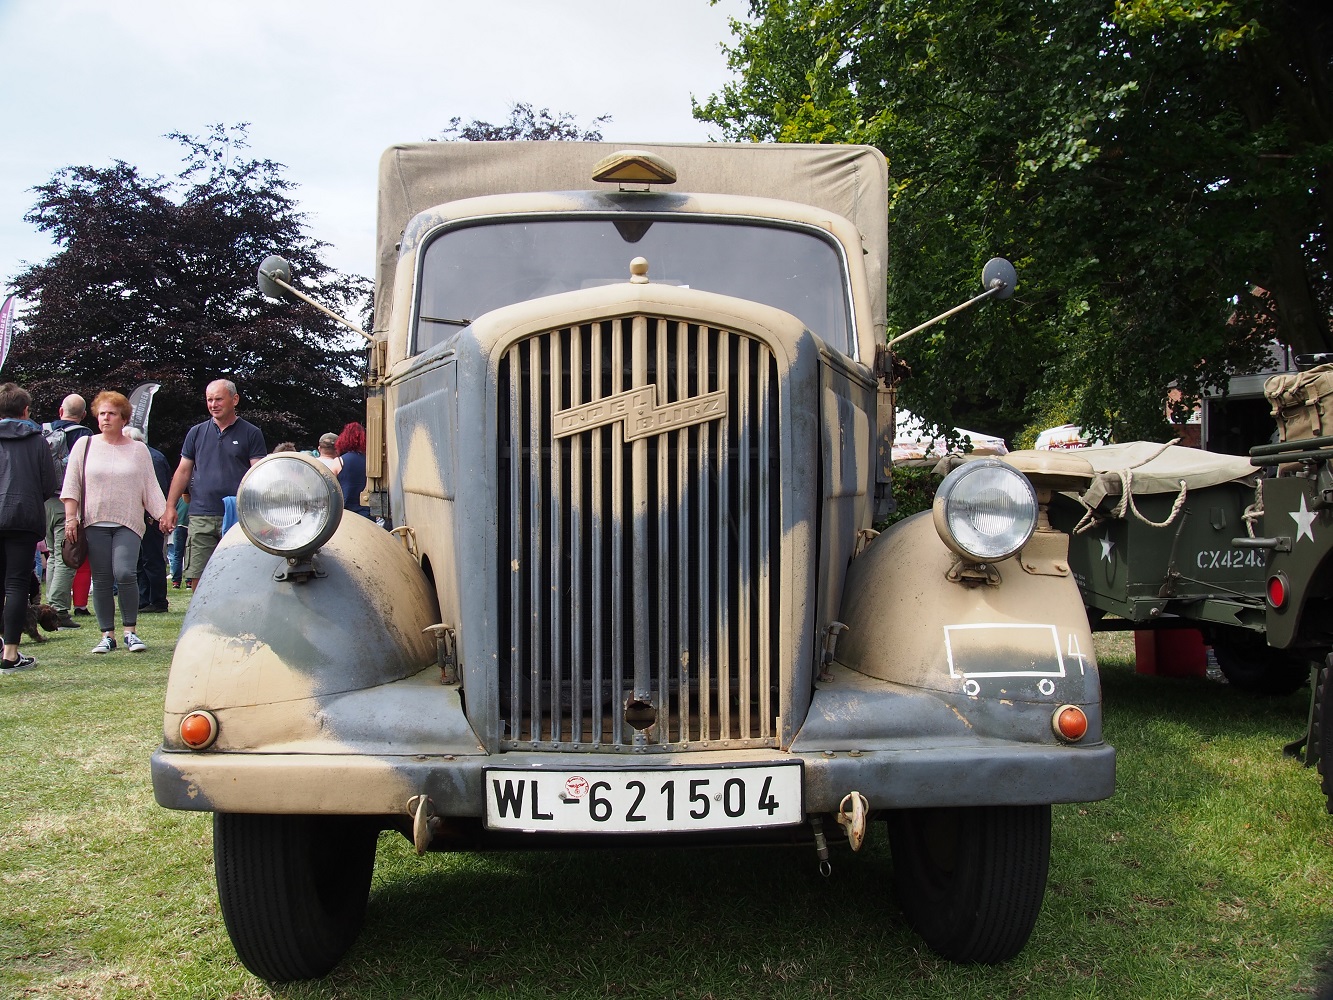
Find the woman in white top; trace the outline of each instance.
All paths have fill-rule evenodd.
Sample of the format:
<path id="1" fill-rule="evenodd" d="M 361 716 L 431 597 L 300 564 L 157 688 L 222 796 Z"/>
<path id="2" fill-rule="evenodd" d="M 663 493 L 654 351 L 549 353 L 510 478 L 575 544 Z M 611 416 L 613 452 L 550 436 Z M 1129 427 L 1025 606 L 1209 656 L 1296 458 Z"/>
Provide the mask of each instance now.
<path id="1" fill-rule="evenodd" d="M 61 496 L 66 510 L 66 533 L 77 537 L 78 531 L 86 532 L 94 589 L 93 604 L 103 638 L 91 652 L 102 654 L 115 650 L 113 580 L 118 590 L 125 645 L 130 652 L 142 652 L 148 647 L 135 633 L 138 608 L 137 565 L 145 511 L 156 520 L 164 514 L 166 505 L 147 447 L 123 434 L 132 412 L 128 400 L 122 393 L 105 391 L 95 398 L 92 408 L 102 434 L 82 437 L 70 454 Z"/>

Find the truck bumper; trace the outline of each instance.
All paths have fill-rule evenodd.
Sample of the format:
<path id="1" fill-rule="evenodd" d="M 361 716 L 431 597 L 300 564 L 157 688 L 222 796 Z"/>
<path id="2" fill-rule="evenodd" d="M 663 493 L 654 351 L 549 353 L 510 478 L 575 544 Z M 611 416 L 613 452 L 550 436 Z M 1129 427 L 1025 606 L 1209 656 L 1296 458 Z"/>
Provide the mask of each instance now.
<path id="1" fill-rule="evenodd" d="M 844 796 L 855 790 L 865 796 L 873 810 L 900 808 L 1032 804 L 1099 800 L 1114 791 L 1115 751 L 1109 745 L 1063 746 L 991 743 L 953 743 L 934 747 L 793 753 L 768 750 L 631 755 L 530 753 L 380 756 L 328 754 L 192 753 L 157 750 L 151 759 L 155 801 L 166 808 L 223 812 L 402 816 L 411 797 L 426 793 L 442 816 L 480 817 L 484 810 L 484 767 L 585 771 L 661 768 L 664 772 L 684 768 L 801 761 L 806 815 L 835 812 Z"/>

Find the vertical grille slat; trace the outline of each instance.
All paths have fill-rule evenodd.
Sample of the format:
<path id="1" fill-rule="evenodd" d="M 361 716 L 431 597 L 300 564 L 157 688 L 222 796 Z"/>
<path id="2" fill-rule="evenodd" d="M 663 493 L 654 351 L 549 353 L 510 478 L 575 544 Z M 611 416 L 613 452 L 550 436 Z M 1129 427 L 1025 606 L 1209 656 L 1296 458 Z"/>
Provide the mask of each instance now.
<path id="1" fill-rule="evenodd" d="M 548 603 L 551 637 L 549 644 L 552 682 L 548 686 L 549 697 L 548 706 L 552 741 L 563 740 L 564 725 L 563 712 L 563 690 L 565 679 L 564 619 L 565 523 L 562 503 L 566 493 L 561 451 L 554 437 L 554 426 L 548 414 L 542 443 L 549 449 L 550 480 L 549 499 L 549 583 L 545 597 Z M 550 409 L 562 409 L 562 374 L 564 370 L 561 335 L 550 337 L 549 380 Z"/>
<path id="2" fill-rule="evenodd" d="M 737 358 L 737 405 L 741 416 L 738 421 L 737 498 L 737 520 L 735 533 L 737 548 L 736 566 L 751 567 L 750 532 L 753 512 L 751 490 L 751 456 L 750 443 L 752 422 L 749 343 L 741 342 Z M 739 687 L 737 702 L 738 725 L 742 732 L 751 732 L 751 666 L 750 621 L 752 576 L 742 573 L 735 582 L 738 595 L 736 621 L 738 670 L 737 675 Z"/>
<path id="3" fill-rule="evenodd" d="M 657 448 L 657 459 L 655 499 L 657 515 L 657 539 L 656 554 L 660 580 L 657 590 L 656 612 L 657 648 L 654 659 L 657 670 L 656 690 L 661 693 L 662 703 L 667 706 L 663 728 L 663 740 L 670 743 L 672 737 L 672 719 L 679 719 L 679 713 L 673 714 L 670 710 L 673 687 L 671 672 L 671 639 L 670 576 L 672 561 L 670 522 L 672 508 L 669 477 L 670 456 L 672 449 L 679 450 L 679 430 L 668 434 L 662 446 Z M 657 319 L 654 323 L 655 358 L 656 366 L 654 383 L 657 387 L 659 401 L 674 401 L 680 398 L 669 381 L 667 324 Z M 675 738 L 684 739 L 677 729 Z"/>
<path id="4" fill-rule="evenodd" d="M 717 639 L 715 650 L 716 678 L 717 683 L 716 710 L 720 719 L 720 739 L 727 740 L 732 737 L 731 695 L 732 669 L 730 579 L 731 547 L 729 487 L 734 468 L 730 450 L 734 422 L 730 419 L 740 401 L 733 398 L 727 416 L 718 422 L 718 458 L 721 468 L 716 478 L 717 501 L 716 506 L 716 536 L 719 542 L 713 550 L 716 559 Z M 716 350 L 717 381 L 719 386 L 730 386 L 730 337 L 718 330 Z"/>
<path id="5" fill-rule="evenodd" d="M 701 729 L 690 727 L 690 674 L 699 661 L 696 649 L 691 649 L 691 603 L 690 574 L 692 530 L 690 515 L 693 499 L 699 488 L 690 480 L 689 449 L 691 438 L 698 433 L 695 428 L 683 428 L 678 434 L 676 501 L 677 629 L 676 668 L 678 672 L 677 702 L 679 718 L 679 741 L 689 741 L 692 732 L 701 737 Z M 676 338 L 676 400 L 690 397 L 689 366 L 690 348 L 686 331 L 678 331 Z"/>
<path id="6" fill-rule="evenodd" d="M 592 554 L 593 586 L 588 609 L 589 619 L 587 629 L 592 638 L 591 661 L 590 713 L 592 724 L 592 741 L 599 744 L 604 738 L 605 698 L 603 679 L 606 650 L 602 623 L 598 619 L 604 604 L 606 589 L 604 555 L 603 505 L 600 496 L 603 479 L 602 443 L 609 430 L 600 428 L 590 433 L 591 470 L 592 480 L 590 485 Z M 589 356 L 589 401 L 603 397 L 600 373 L 603 354 L 603 333 L 600 324 L 592 326 Z"/>
<path id="7" fill-rule="evenodd" d="M 534 446 L 529 448 L 528 476 L 529 480 L 528 503 L 529 508 L 527 570 L 529 581 L 529 602 L 530 631 L 527 637 L 529 670 L 527 703 L 535 707 L 531 714 L 530 739 L 537 739 L 540 734 L 542 673 L 544 649 L 542 570 L 544 542 L 543 521 L 544 466 L 542 426 L 543 399 L 541 375 L 541 342 L 533 342 L 529 344 L 530 368 L 527 379 L 529 394 L 528 439 Z"/>
<path id="8" fill-rule="evenodd" d="M 651 621 L 649 598 L 651 575 L 642 571 L 631 573 L 632 607 L 633 688 L 630 696 L 635 702 L 652 700 L 652 662 L 650 658 Z M 632 476 L 632 563 L 636 568 L 650 565 L 648 514 L 650 506 L 648 464 L 648 440 L 639 438 L 631 444 Z M 631 387 L 647 385 L 647 363 L 648 319 L 637 315 L 632 321 Z"/>
<path id="9" fill-rule="evenodd" d="M 758 537 L 761 541 L 758 554 L 757 594 L 755 604 L 758 615 L 756 634 L 757 646 L 758 685 L 761 693 L 773 690 L 771 658 L 774 652 L 770 634 L 773 619 L 770 613 L 771 591 L 771 553 L 761 542 L 769 537 L 773 524 L 770 514 L 772 470 L 768 450 L 760 448 L 758 452 L 759 466 L 757 479 L 758 499 L 756 507 L 758 518 Z M 758 351 L 760 362 L 758 366 L 758 391 L 756 427 L 759 440 L 768 440 L 775 430 L 769 411 L 773 390 L 770 381 L 772 367 L 770 353 L 762 347 Z M 775 713 L 760 711 L 759 734 L 763 738 L 774 736 Z"/>
<path id="10" fill-rule="evenodd" d="M 522 487 L 524 481 L 520 467 L 524 454 L 511 437 L 511 447 L 509 453 L 509 511 L 510 551 L 520 558 L 523 554 Z M 506 730 L 515 740 L 523 735 L 514 728 L 522 718 L 522 690 L 520 674 L 523 662 L 524 642 L 523 622 L 514 614 L 510 630 L 510 697 L 509 726 Z M 523 607 L 522 596 L 523 575 L 518 559 L 514 558 L 500 567 L 509 566 L 509 599 L 514 610 Z M 511 381 L 509 387 L 510 434 L 517 433 L 522 425 L 522 389 L 520 384 Z M 523 369 L 520 345 L 508 351 L 508 372 L 511 380 L 521 379 Z"/>
<path id="11" fill-rule="evenodd" d="M 568 634 L 569 638 L 571 738 L 577 742 L 584 739 L 584 694 L 582 665 L 588 652 L 586 629 L 584 625 L 584 589 L 586 574 L 583 551 L 584 530 L 583 487 L 583 449 L 574 448 L 569 450 L 569 553 L 570 557 Z M 582 330 L 574 328 L 571 332 L 569 350 L 569 403 L 571 407 L 580 405 L 584 398 L 582 392 L 583 352 Z M 553 599 L 558 600 L 560 595 L 555 593 Z"/>
<path id="12" fill-rule="evenodd" d="M 610 424 L 610 476 L 609 545 L 611 558 L 610 581 L 610 621 L 611 631 L 609 708 L 611 720 L 611 742 L 616 745 L 623 745 L 623 688 L 625 677 L 625 592 L 624 539 L 626 514 L 624 499 L 624 426 L 622 421 Z M 625 332 L 621 329 L 613 329 L 611 344 L 611 396 L 619 395 L 623 389 Z M 639 623 L 629 623 L 632 629 Z"/>
<path id="13" fill-rule="evenodd" d="M 776 576 L 783 560 L 781 526 L 782 472 L 777 358 L 764 342 L 728 330 L 640 315 L 542 332 L 507 349 L 499 369 L 497 491 L 502 506 L 497 555 L 500 630 L 508 638 L 499 663 L 502 746 L 576 752 L 738 748 L 776 745 L 784 677 Z"/>

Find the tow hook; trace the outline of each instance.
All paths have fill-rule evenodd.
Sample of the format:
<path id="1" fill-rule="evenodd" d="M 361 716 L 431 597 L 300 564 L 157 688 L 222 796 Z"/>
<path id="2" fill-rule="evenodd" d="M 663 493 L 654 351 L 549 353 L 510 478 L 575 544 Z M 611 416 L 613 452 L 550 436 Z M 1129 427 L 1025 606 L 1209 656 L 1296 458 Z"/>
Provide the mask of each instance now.
<path id="1" fill-rule="evenodd" d="M 856 790 L 843 797 L 836 818 L 837 822 L 845 828 L 849 843 L 853 851 L 859 851 L 864 841 L 869 805 L 866 797 Z"/>
<path id="2" fill-rule="evenodd" d="M 436 643 L 437 664 L 441 671 L 441 683 L 445 685 L 457 684 L 459 680 L 459 667 L 457 655 L 457 639 L 454 627 L 440 622 L 423 629 L 423 634 L 432 634 Z"/>
<path id="3" fill-rule="evenodd" d="M 821 670 L 817 680 L 821 682 L 831 682 L 833 678 L 830 667 L 834 660 L 837 642 L 840 635 L 850 629 L 847 625 L 838 621 L 832 621 L 825 629 L 821 659 Z"/>
<path id="4" fill-rule="evenodd" d="M 813 816 L 810 820 L 813 832 L 816 851 L 819 860 L 818 867 L 820 874 L 827 878 L 831 873 L 831 865 L 829 861 L 829 851 L 822 825 L 822 816 Z"/>
<path id="5" fill-rule="evenodd" d="M 413 842 L 417 855 L 424 855 L 428 849 L 436 831 L 441 824 L 439 817 L 433 813 L 433 801 L 423 793 L 411 797 L 407 803 L 407 811 L 413 818 Z"/>

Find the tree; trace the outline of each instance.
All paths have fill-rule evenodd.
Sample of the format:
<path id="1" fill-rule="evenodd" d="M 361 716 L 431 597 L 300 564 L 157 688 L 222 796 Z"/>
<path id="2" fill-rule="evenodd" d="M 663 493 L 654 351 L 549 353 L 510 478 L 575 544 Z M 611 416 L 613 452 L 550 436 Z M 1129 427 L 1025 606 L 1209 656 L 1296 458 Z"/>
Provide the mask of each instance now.
<path id="1" fill-rule="evenodd" d="M 13 282 L 16 293 L 30 303 L 10 353 L 6 375 L 32 392 L 38 419 L 53 419 L 63 396 L 76 391 L 90 401 L 103 388 L 125 392 L 144 381 L 160 382 L 149 427 L 154 444 L 168 451 L 178 447 L 188 427 L 206 416 L 202 399 L 207 383 L 219 377 L 235 380 L 241 393 L 243 416 L 260 426 L 271 443 L 287 438 L 312 442 L 319 433 L 359 418 L 363 408 L 362 354 L 337 325 L 312 308 L 266 300 L 254 287 L 257 263 L 276 250 L 292 261 L 294 274 L 309 294 L 337 308 L 354 309 L 368 297 L 368 282 L 331 271 L 319 258 L 325 245 L 309 236 L 280 163 L 246 157 L 246 126 L 215 126 L 203 137 L 172 133 L 184 150 L 183 167 L 177 178 L 147 177 L 122 160 L 109 167 L 70 166 L 36 189 L 38 202 L 25 218 L 50 235 L 60 248 L 48 261 L 28 268 Z"/>
<path id="2" fill-rule="evenodd" d="M 566 112 L 552 113 L 547 107 L 535 112 L 531 104 L 519 102 L 511 106 L 509 122 L 499 125 L 480 120 L 473 120 L 464 125 L 459 117 L 451 118 L 449 126 L 441 133 L 444 140 L 491 141 L 538 140 L 602 141 L 601 126 L 611 121 L 611 115 L 603 115 L 594 119 L 590 128 L 580 128 L 573 114 Z"/>
<path id="3" fill-rule="evenodd" d="M 1274 335 L 1304 350 L 1332 348 L 1333 281 L 1328 248 L 1333 111 L 1330 107 L 1333 17 L 1310 0 L 1130 0 L 1092 4 L 1075 0 L 754 0 L 749 22 L 734 22 L 729 62 L 740 78 L 694 110 L 734 139 L 868 142 L 885 151 L 891 169 L 889 331 L 909 328 L 972 289 L 982 261 L 995 252 L 1011 257 L 1019 268 L 1019 292 L 1010 305 L 968 313 L 900 346 L 916 373 L 901 388 L 905 404 L 930 420 L 979 426 L 1008 436 L 1058 408 L 1089 429 L 1125 437 L 1161 435 L 1165 389 L 1176 381 L 1188 396 L 1256 363 L 1264 339 Z"/>

